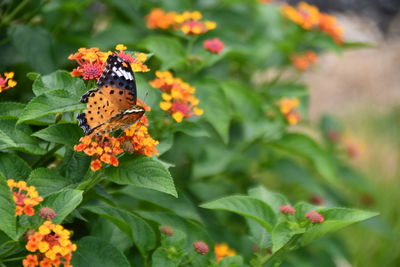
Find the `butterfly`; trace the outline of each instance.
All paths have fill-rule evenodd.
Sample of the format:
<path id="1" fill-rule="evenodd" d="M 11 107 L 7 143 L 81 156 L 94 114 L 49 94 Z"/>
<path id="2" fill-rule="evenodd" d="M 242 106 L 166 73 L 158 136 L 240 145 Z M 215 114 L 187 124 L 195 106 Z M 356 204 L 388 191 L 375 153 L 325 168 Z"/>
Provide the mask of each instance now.
<path id="1" fill-rule="evenodd" d="M 87 104 L 85 112 L 78 115 L 77 118 L 79 125 L 87 135 L 91 134 L 102 135 L 120 129 L 124 129 L 128 128 L 142 117 L 145 111 L 144 108 L 136 105 L 137 97 L 137 92 L 134 74 L 129 63 L 123 60 L 116 55 L 110 55 L 107 59 L 105 69 L 97 83 L 97 88 L 87 91 L 81 98 L 80 102 Z"/>

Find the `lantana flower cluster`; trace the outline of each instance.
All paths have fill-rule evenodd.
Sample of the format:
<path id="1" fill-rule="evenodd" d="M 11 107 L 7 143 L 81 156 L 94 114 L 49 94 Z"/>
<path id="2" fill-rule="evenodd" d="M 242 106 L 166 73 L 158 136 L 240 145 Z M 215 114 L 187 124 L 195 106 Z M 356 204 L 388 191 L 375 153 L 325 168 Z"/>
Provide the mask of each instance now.
<path id="1" fill-rule="evenodd" d="M 33 233 L 28 236 L 28 242 L 26 245 L 26 250 L 37 254 L 29 254 L 23 261 L 23 266 L 26 267 L 37 267 L 35 266 L 48 267 L 56 266 L 73 267 L 70 263 L 72 256 L 72 252 L 77 251 L 77 246 L 70 241 L 71 232 L 65 229 L 62 225 L 54 224 L 50 221 L 46 221 L 39 227 L 38 231 Z"/>
<path id="2" fill-rule="evenodd" d="M 280 101 L 279 106 L 280 110 L 283 115 L 284 115 L 286 119 L 289 124 L 294 125 L 300 122 L 301 121 L 301 117 L 299 111 L 295 109 L 300 105 L 300 101 L 296 98 L 284 98 Z"/>
<path id="3" fill-rule="evenodd" d="M 83 152 L 92 157 L 91 164 L 91 171 L 97 171 L 102 168 L 103 163 L 111 165 L 115 167 L 119 165 L 118 156 L 124 152 L 142 154 L 150 157 L 158 154 L 156 146 L 160 143 L 152 138 L 148 131 L 148 121 L 146 116 L 144 115 L 141 119 L 129 128 L 124 130 L 123 135 L 118 137 L 114 137 L 109 134 L 98 136 L 94 134 L 82 137 L 79 144 L 74 146 L 75 151 Z M 140 104 L 146 109 L 144 110 L 148 111 L 151 109 L 143 103 Z"/>
<path id="4" fill-rule="evenodd" d="M 179 78 L 174 77 L 172 73 L 168 71 L 163 72 L 158 70 L 156 73 L 156 79 L 150 81 L 150 85 L 155 88 L 162 90 L 162 97 L 163 101 L 160 102 L 160 108 L 170 113 L 175 121 L 180 122 L 185 118 L 189 118 L 195 115 L 201 115 L 204 113 L 203 109 L 199 108 L 198 109 L 199 101 L 194 95 L 196 89 L 187 83 L 183 81 Z"/>
<path id="5" fill-rule="evenodd" d="M 343 33 L 343 29 L 339 26 L 335 17 L 322 12 L 315 6 L 304 2 L 300 2 L 296 7 L 285 4 L 282 8 L 282 14 L 290 20 L 307 30 L 318 30 L 324 32 L 328 34 L 339 44 L 343 43 L 342 37 Z"/>
<path id="6" fill-rule="evenodd" d="M 7 183 L 12 193 L 14 202 L 16 206 L 16 210 L 15 212 L 16 216 L 20 216 L 24 214 L 28 216 L 32 216 L 36 213 L 34 207 L 40 204 L 43 200 L 43 198 L 39 196 L 39 194 L 34 186 L 28 186 L 25 181 L 15 181 L 12 179 L 7 179 Z"/>
<path id="7" fill-rule="evenodd" d="M 296 54 L 291 56 L 292 65 L 297 68 L 297 69 L 302 71 L 306 70 L 312 65 L 316 63 L 318 59 L 316 53 L 312 51 L 308 51 L 301 54 Z"/>
<path id="8" fill-rule="evenodd" d="M 305 213 L 304 217 L 310 222 L 316 224 L 320 224 L 324 222 L 325 220 L 324 216 L 320 213 L 316 211 L 313 210 L 306 213 Z M 281 205 L 279 209 L 282 214 L 288 215 L 292 215 L 296 213 L 296 210 L 290 205 Z"/>
<path id="9" fill-rule="evenodd" d="M 0 93 L 3 91 L 10 89 L 16 86 L 17 84 L 17 83 L 14 79 L 13 81 L 14 76 L 14 72 L 5 72 L 2 76 L 0 73 Z"/>
<path id="10" fill-rule="evenodd" d="M 105 52 L 102 51 L 98 48 L 79 48 L 77 52 L 69 56 L 68 59 L 73 60 L 77 62 L 79 66 L 71 71 L 71 76 L 78 77 L 82 76 L 84 80 L 98 80 L 102 74 L 105 66 L 105 63 L 108 57 L 112 53 L 111 51 Z M 116 55 L 129 62 L 134 73 L 135 72 L 147 72 L 151 70 L 143 63 L 147 60 L 147 55 L 143 53 L 135 53 L 132 55 L 123 51 L 128 48 L 122 44 L 118 44 L 116 47 L 117 52 L 115 52 Z"/>
<path id="11" fill-rule="evenodd" d="M 201 12 L 197 11 L 189 12 L 191 11 L 186 11 L 182 13 L 172 12 L 167 12 L 159 8 L 155 8 L 150 11 L 146 18 L 147 27 L 151 29 L 163 29 L 161 30 L 174 29 L 179 30 L 185 34 L 190 35 L 198 35 L 203 34 L 207 32 L 216 28 L 217 24 L 212 21 L 203 21 L 201 20 L 203 16 Z"/>
<path id="12" fill-rule="evenodd" d="M 215 244 L 214 248 L 214 252 L 216 256 L 216 262 L 218 262 L 222 260 L 223 258 L 231 256 L 235 256 L 237 253 L 237 252 L 229 247 L 228 244 L 224 243 L 218 243 L 220 244 Z"/>

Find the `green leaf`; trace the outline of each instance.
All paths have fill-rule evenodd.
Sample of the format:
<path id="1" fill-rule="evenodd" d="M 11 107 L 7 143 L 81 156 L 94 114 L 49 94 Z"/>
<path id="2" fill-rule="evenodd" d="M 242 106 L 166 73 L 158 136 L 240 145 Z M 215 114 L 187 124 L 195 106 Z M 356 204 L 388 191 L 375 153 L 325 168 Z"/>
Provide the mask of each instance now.
<path id="1" fill-rule="evenodd" d="M 32 154 L 40 155 L 45 153 L 46 150 L 38 146 L 38 140 L 34 137 L 31 136 L 31 129 L 26 125 L 22 124 L 16 125 L 17 119 L 0 119 L 0 150 L 5 149 L 9 149 L 21 151 Z"/>
<path id="2" fill-rule="evenodd" d="M 204 113 L 203 115 L 208 122 L 212 125 L 221 137 L 225 144 L 228 142 L 229 132 L 229 127 L 231 116 L 231 111 L 228 100 L 223 91 L 216 80 L 208 79 L 196 85 L 196 93 L 199 97 L 200 101 L 199 107 L 204 109 Z"/>
<path id="3" fill-rule="evenodd" d="M 83 132 L 76 124 L 64 123 L 57 124 L 53 124 L 48 127 L 34 133 L 31 135 L 37 137 L 46 141 L 55 143 L 62 144 L 69 146 L 73 146 L 79 142 L 79 138 L 83 136 Z"/>
<path id="4" fill-rule="evenodd" d="M 152 267 L 156 267 L 160 266 L 167 267 L 177 267 L 179 264 L 181 260 L 180 258 L 170 258 L 165 248 L 159 247 L 161 248 L 156 249 L 152 256 Z"/>
<path id="5" fill-rule="evenodd" d="M 273 244 L 272 248 L 272 252 L 274 253 L 283 247 L 289 242 L 291 241 L 293 237 L 299 234 L 301 234 L 305 232 L 305 228 L 291 229 L 290 223 L 285 221 L 280 223 L 275 226 L 272 232 L 272 244 Z"/>
<path id="6" fill-rule="evenodd" d="M 31 185 L 35 186 L 40 194 L 40 196 L 45 197 L 51 194 L 59 191 L 72 185 L 73 183 L 71 179 L 61 176 L 56 170 L 52 169 L 43 168 L 39 168 L 32 171 L 27 182 L 30 186 Z"/>
<path id="7" fill-rule="evenodd" d="M 301 244 L 305 245 L 329 233 L 340 229 L 349 225 L 353 224 L 357 222 L 363 221 L 376 216 L 380 214 L 374 212 L 354 209 L 344 208 L 327 208 L 325 209 L 318 209 L 317 212 L 321 213 L 325 219 L 324 223 L 319 224 L 315 224 L 308 228 L 301 240 Z"/>
<path id="8" fill-rule="evenodd" d="M 20 24 L 15 24 L 10 26 L 8 30 L 8 34 L 11 38 L 13 44 L 19 53 L 19 54 L 23 56 L 28 63 L 30 64 L 31 68 L 38 72 L 45 73 L 49 72 L 55 68 L 54 61 L 51 52 L 51 36 L 47 30 L 43 28 L 39 27 L 32 27 Z"/>
<path id="9" fill-rule="evenodd" d="M 246 222 L 248 226 L 250 234 L 250 238 L 253 244 L 254 243 L 260 249 L 267 248 L 271 247 L 271 234 L 261 225 L 257 222 L 251 219 L 246 218 Z"/>
<path id="10" fill-rule="evenodd" d="M 82 198 L 83 191 L 79 190 L 68 189 L 48 195 L 42 203 L 42 206 L 51 208 L 55 211 L 57 215 L 52 220 L 56 225 L 62 223 L 66 216 L 70 214 L 81 202 L 83 197 Z"/>
<path id="11" fill-rule="evenodd" d="M 271 207 L 275 213 L 276 214 L 280 213 L 279 212 L 279 207 L 282 205 L 289 204 L 289 202 L 285 196 L 281 194 L 269 191 L 265 187 L 261 186 L 259 186 L 251 189 L 248 191 L 248 195 L 255 198 L 259 199 L 263 201 Z"/>
<path id="12" fill-rule="evenodd" d="M 230 256 L 222 259 L 218 264 L 219 267 L 240 267 L 245 266 L 243 261 L 243 257 L 241 256 Z"/>
<path id="13" fill-rule="evenodd" d="M 124 157 L 120 160 L 118 168 L 107 168 L 105 171 L 105 175 L 112 181 L 116 183 L 136 186 L 155 190 L 169 194 L 177 197 L 177 193 L 171 176 L 168 170 L 159 162 L 145 156 L 139 155 L 134 156 Z"/>
<path id="14" fill-rule="evenodd" d="M 105 241 L 91 236 L 88 236 L 81 239 L 76 243 L 78 248 L 76 252 L 74 252 L 72 259 L 72 265 L 76 267 L 97 267 L 101 266 L 114 267 L 131 267 L 127 259 L 123 253 L 113 246 Z"/>
<path id="15" fill-rule="evenodd" d="M 77 152 L 71 149 L 66 149 L 63 160 L 57 168 L 57 169 L 61 175 L 71 180 L 71 183 L 77 183 L 82 181 L 90 166 L 91 158 L 83 153 Z"/>
<path id="16" fill-rule="evenodd" d="M 25 106 L 25 104 L 16 102 L 0 102 L 0 119 L 7 118 L 18 118 L 18 117 L 22 112 Z"/>
<path id="17" fill-rule="evenodd" d="M 5 177 L 7 179 L 22 180 L 26 180 L 30 173 L 32 169 L 31 168 L 26 162 L 15 154 L 11 153 L 4 153 L 0 152 L 0 173 L 2 173 Z"/>
<path id="18" fill-rule="evenodd" d="M 246 196 L 238 196 L 230 196 L 218 199 L 201 205 L 200 207 L 208 209 L 226 210 L 254 220 L 261 224 L 263 227 L 269 231 L 271 231 L 274 224 L 276 220 L 275 215 L 273 211 L 269 205 L 258 199 L 252 197 Z"/>
<path id="19" fill-rule="evenodd" d="M 131 186 L 128 186 L 118 192 L 126 194 L 135 198 L 136 199 L 146 201 L 174 212 L 180 216 L 198 221 L 202 221 L 201 220 L 194 206 L 188 198 L 183 194 L 179 194 L 179 198 L 172 197 L 172 196 L 161 193 L 157 191 L 143 188 L 139 188 Z"/>
<path id="20" fill-rule="evenodd" d="M 115 207 L 107 206 L 87 206 L 83 208 L 101 216 L 113 223 L 123 232 L 130 237 L 130 238 L 136 245 L 143 255 L 148 251 L 154 248 L 156 239 L 155 234 L 151 227 L 141 218 L 127 211 Z"/>
<path id="21" fill-rule="evenodd" d="M 283 97 L 290 98 L 298 98 L 310 95 L 306 86 L 301 84 L 287 83 L 284 84 L 278 84 L 274 85 L 269 88 L 268 87 L 268 92 L 272 97 L 277 98 L 285 98 Z"/>
<path id="22" fill-rule="evenodd" d="M 70 92 L 75 95 L 81 95 L 85 93 L 87 89 L 82 79 L 76 77 L 72 77 L 70 73 L 62 70 L 57 71 L 47 75 L 41 76 L 37 76 L 32 86 L 32 90 L 36 96 L 40 95 L 47 92 L 55 90 L 60 89 Z"/>
<path id="23" fill-rule="evenodd" d="M 313 165 L 317 172 L 328 181 L 333 183 L 337 183 L 336 171 L 333 160 L 326 151 L 325 151 L 313 140 L 309 137 L 301 134 L 287 134 L 280 140 L 272 144 L 273 145 L 288 152 L 302 157 L 309 160 Z"/>
<path id="24" fill-rule="evenodd" d="M 144 218 L 155 222 L 159 224 L 159 226 L 163 226 L 167 225 L 172 227 L 176 230 L 181 231 L 187 235 L 186 242 L 186 250 L 193 248 L 193 242 L 197 240 L 202 240 L 208 243 L 212 242 L 208 234 L 205 230 L 200 224 L 190 220 L 182 218 L 174 213 L 168 212 L 151 212 L 141 211 L 137 212 L 140 216 Z"/>
<path id="25" fill-rule="evenodd" d="M 160 59 L 161 63 L 161 69 L 164 70 L 175 68 L 183 63 L 185 59 L 185 51 L 183 47 L 179 41 L 175 38 L 170 37 L 153 35 L 143 40 L 139 45 L 145 48 L 152 53 L 154 53 L 156 57 Z"/>
<path id="26" fill-rule="evenodd" d="M 190 136 L 197 137 L 209 137 L 209 134 L 205 128 L 198 122 L 182 121 L 181 123 L 175 124 L 173 125 L 175 126 L 173 130 L 177 132 L 182 132 Z"/>
<path id="27" fill-rule="evenodd" d="M 27 104 L 18 121 L 18 123 L 39 118 L 50 114 L 54 114 L 58 113 L 65 112 L 75 111 L 83 109 L 85 105 L 79 102 L 80 96 L 71 93 L 62 89 L 55 90 L 49 91 L 34 98 Z"/>
<path id="28" fill-rule="evenodd" d="M 0 229 L 11 238 L 14 240 L 17 240 L 16 227 L 15 204 L 14 203 L 12 194 L 7 184 L 6 179 L 3 175 L 0 174 L 0 204 L 1 202 L 0 209 Z"/>

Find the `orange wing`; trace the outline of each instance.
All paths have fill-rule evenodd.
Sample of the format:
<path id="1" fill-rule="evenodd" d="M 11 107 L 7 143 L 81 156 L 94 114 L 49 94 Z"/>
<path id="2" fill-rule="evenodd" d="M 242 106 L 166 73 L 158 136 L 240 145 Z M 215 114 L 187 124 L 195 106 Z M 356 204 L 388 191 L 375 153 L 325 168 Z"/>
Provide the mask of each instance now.
<path id="1" fill-rule="evenodd" d="M 88 134 L 94 133 L 98 134 L 110 132 L 114 130 L 127 128 L 138 120 L 144 113 L 144 108 L 135 106 L 136 102 L 136 86 L 133 73 L 128 63 L 124 62 L 118 57 L 111 54 L 107 60 L 106 69 L 98 82 L 99 88 L 91 90 L 81 97 L 81 102 L 87 103 L 87 108 L 85 112 L 78 115 L 79 126 Z"/>

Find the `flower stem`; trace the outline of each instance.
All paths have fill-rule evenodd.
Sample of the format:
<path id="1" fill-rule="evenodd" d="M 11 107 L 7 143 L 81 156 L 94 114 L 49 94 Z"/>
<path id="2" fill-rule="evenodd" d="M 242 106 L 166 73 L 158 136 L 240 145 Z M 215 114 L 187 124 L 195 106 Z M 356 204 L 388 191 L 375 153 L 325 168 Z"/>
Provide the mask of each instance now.
<path id="1" fill-rule="evenodd" d="M 15 258 L 10 258 L 2 260 L 1 262 L 4 262 L 17 261 L 25 259 L 25 257 L 13 257 Z"/>
<path id="2" fill-rule="evenodd" d="M 5 16 L 1 23 L 3 25 L 8 24 L 20 10 L 21 10 L 31 1 L 29 0 L 24 0 L 7 16 Z"/>

